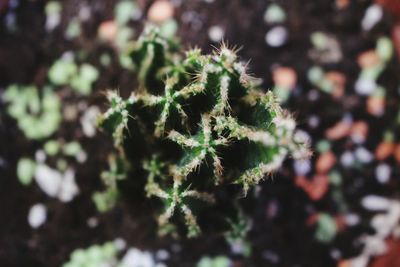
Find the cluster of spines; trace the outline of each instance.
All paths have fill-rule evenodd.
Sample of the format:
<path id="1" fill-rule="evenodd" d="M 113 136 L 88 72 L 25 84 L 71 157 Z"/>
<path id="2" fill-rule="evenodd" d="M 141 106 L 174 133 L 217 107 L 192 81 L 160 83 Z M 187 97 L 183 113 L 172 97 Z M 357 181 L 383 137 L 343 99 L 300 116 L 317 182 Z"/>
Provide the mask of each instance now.
<path id="1" fill-rule="evenodd" d="M 159 224 L 164 226 L 178 209 L 182 213 L 191 236 L 200 233 L 193 212 L 187 202 L 187 198 L 199 199 L 209 203 L 214 203 L 213 188 L 209 188 L 211 193 L 199 192 L 195 189 L 189 189 L 191 174 L 203 167 L 212 168 L 212 177 L 195 177 L 195 179 L 208 179 L 211 184 L 234 183 L 241 184 L 246 194 L 253 185 L 257 184 L 268 174 L 278 169 L 287 155 L 305 156 L 304 140 L 294 140 L 295 121 L 284 112 L 271 92 L 263 93 L 257 86 L 257 81 L 246 73 L 246 66 L 237 60 L 236 52 L 223 45 L 221 49 L 212 55 L 202 55 L 198 49 L 191 50 L 185 54 L 186 59 L 178 60 L 180 55 L 172 51 L 168 41 L 161 38 L 154 29 L 139 40 L 133 53 L 133 57 L 138 70 L 141 87 L 130 96 L 128 100 L 124 100 L 114 92 L 109 93 L 110 108 L 99 121 L 102 127 L 112 132 L 117 146 L 123 148 L 124 138 L 129 138 L 128 121 L 140 115 L 132 111 L 133 106 L 152 111 L 155 118 L 151 132 L 147 131 L 154 139 L 169 140 L 181 147 L 183 155 L 180 159 L 162 159 L 161 150 L 154 144 L 151 159 L 143 159 L 141 168 L 148 173 L 146 189 L 147 197 L 156 196 L 165 203 L 165 210 L 159 218 Z M 266 156 L 262 155 L 238 176 L 234 178 L 224 174 L 221 148 L 237 145 L 239 141 L 253 142 L 257 147 L 254 153 L 261 149 L 267 151 Z M 200 121 L 192 125 L 188 120 L 188 115 L 185 109 L 197 95 L 211 95 L 211 108 L 200 110 Z M 252 125 L 242 122 L 237 115 L 244 109 L 260 109 Z M 173 128 L 172 120 L 178 118 L 170 116 L 171 112 L 179 115 L 179 130 Z M 164 92 L 156 87 L 163 84 Z"/>

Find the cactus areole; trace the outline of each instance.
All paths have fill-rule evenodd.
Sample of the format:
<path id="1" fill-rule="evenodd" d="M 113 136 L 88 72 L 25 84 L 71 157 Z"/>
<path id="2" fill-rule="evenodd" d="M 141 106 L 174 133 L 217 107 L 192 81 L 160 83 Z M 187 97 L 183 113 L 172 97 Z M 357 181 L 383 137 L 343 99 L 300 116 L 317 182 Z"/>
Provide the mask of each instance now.
<path id="1" fill-rule="evenodd" d="M 259 88 L 259 82 L 246 73 L 246 65 L 238 60 L 236 52 L 223 44 L 220 49 L 209 55 L 203 55 L 198 48 L 181 53 L 173 41 L 163 38 L 155 28 L 149 26 L 132 48 L 131 55 L 140 85 L 127 99 L 122 99 L 116 91 L 110 91 L 107 95 L 110 107 L 99 119 L 99 127 L 112 136 L 118 152 L 118 159 L 130 164 L 113 164 L 116 166 L 129 166 L 129 170 L 125 170 L 126 178 L 145 181 L 144 190 L 148 198 L 158 198 L 162 204 L 158 218 L 160 229 L 183 229 L 189 237 L 197 236 L 203 227 L 210 228 L 212 213 L 203 211 L 220 208 L 217 213 L 220 222 L 225 222 L 228 227 L 242 212 L 241 202 L 246 195 L 254 197 L 249 191 L 271 173 L 277 170 L 288 155 L 297 158 L 307 156 L 308 150 L 302 134 L 296 132 L 294 119 L 281 108 L 272 92 L 265 92 Z M 118 175 L 122 170 L 114 170 Z M 113 187 L 116 183 L 108 182 Z"/>

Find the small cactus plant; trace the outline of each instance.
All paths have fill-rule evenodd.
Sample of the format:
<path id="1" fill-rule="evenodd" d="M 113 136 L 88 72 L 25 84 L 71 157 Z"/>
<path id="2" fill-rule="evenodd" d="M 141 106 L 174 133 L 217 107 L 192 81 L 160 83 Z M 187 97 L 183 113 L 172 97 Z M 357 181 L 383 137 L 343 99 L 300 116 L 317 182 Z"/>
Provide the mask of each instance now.
<path id="1" fill-rule="evenodd" d="M 220 49 L 209 55 L 203 55 L 199 49 L 192 49 L 183 54 L 179 52 L 179 46 L 172 41 L 161 37 L 156 28 L 148 28 L 132 48 L 131 55 L 138 76 L 139 88 L 131 93 L 130 98 L 124 99 L 115 91 L 110 91 L 107 95 L 110 107 L 99 119 L 99 126 L 113 136 L 115 144 L 122 158 L 129 163 L 129 178 L 145 184 L 144 189 L 148 198 L 159 198 L 164 207 L 158 218 L 158 222 L 161 227 L 185 222 L 188 237 L 199 235 L 200 231 L 201 210 L 204 206 L 200 202 L 211 205 L 231 205 L 218 211 L 228 226 L 238 213 L 231 211 L 241 207 L 238 203 L 241 196 L 247 194 L 250 189 L 279 168 L 286 156 L 303 157 L 308 153 L 307 145 L 300 135 L 295 135 L 295 121 L 286 111 L 282 110 L 272 92 L 265 92 L 260 89 L 258 81 L 246 73 L 246 64 L 239 61 L 236 52 L 223 44 Z"/>

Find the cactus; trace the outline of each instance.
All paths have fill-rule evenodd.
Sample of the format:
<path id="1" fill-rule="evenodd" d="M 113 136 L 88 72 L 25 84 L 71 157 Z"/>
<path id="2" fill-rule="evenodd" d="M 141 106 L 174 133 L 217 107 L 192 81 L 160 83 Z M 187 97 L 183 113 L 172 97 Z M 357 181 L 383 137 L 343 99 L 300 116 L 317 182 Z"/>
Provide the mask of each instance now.
<path id="1" fill-rule="evenodd" d="M 121 158 L 129 162 L 129 177 L 139 183 L 144 181 L 147 198 L 156 197 L 163 203 L 164 209 L 158 218 L 158 223 L 162 227 L 174 222 L 179 225 L 182 219 L 186 226 L 188 236 L 197 236 L 201 230 L 197 218 L 201 218 L 201 212 L 208 205 L 220 206 L 222 202 L 229 202 L 230 207 L 220 211 L 219 216 L 224 217 L 227 227 L 236 215 L 232 211 L 239 207 L 239 197 L 247 194 L 249 190 L 279 168 L 286 156 L 302 157 L 307 156 L 308 149 L 301 135 L 295 135 L 295 121 L 286 111 L 282 110 L 272 92 L 265 92 L 260 89 L 258 80 L 247 74 L 245 64 L 239 61 L 235 49 L 230 49 L 224 44 L 211 55 L 203 55 L 199 49 L 192 49 L 182 55 L 177 44 L 161 36 L 156 28 L 148 28 L 132 48 L 131 57 L 138 75 L 139 87 L 127 99 L 123 99 L 117 92 L 111 91 L 106 94 L 111 107 L 98 119 L 99 127 L 113 136 L 115 145 L 119 152 Z"/>

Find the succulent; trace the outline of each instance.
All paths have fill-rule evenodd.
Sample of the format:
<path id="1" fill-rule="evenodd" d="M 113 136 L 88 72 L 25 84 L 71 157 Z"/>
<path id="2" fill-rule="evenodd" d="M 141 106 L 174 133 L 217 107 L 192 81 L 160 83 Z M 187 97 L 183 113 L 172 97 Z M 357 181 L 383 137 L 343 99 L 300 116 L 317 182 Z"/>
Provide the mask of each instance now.
<path id="1" fill-rule="evenodd" d="M 18 126 L 24 133 L 27 138 L 31 139 L 40 140 L 49 137 L 56 131 L 57 131 L 62 119 L 61 110 L 61 104 L 57 94 L 55 94 L 49 86 L 40 91 L 34 86 L 28 86 L 10 85 L 3 96 L 4 101 L 9 104 L 7 110 L 9 115 L 18 121 Z"/>
<path id="2" fill-rule="evenodd" d="M 308 150 L 304 136 L 295 131 L 295 122 L 288 112 L 282 110 L 272 92 L 265 92 L 259 88 L 259 81 L 247 74 L 245 64 L 239 61 L 235 49 L 230 49 L 223 43 L 220 49 L 209 55 L 203 55 L 199 49 L 193 49 L 181 54 L 178 44 L 163 37 L 156 28 L 148 27 L 132 48 L 131 55 L 137 74 L 140 87 L 124 100 L 116 91 L 110 91 L 107 95 L 110 107 L 99 119 L 99 127 L 112 136 L 120 158 L 129 163 L 128 177 L 138 184 L 143 183 L 146 196 L 158 198 L 164 207 L 158 218 L 158 222 L 161 227 L 186 224 L 187 236 L 195 236 L 200 234 L 202 211 L 207 210 L 207 206 L 222 207 L 217 213 L 217 217 L 221 217 L 228 229 L 237 215 L 243 198 L 252 188 L 279 168 L 286 157 L 291 156 L 298 158 L 307 156 Z"/>

